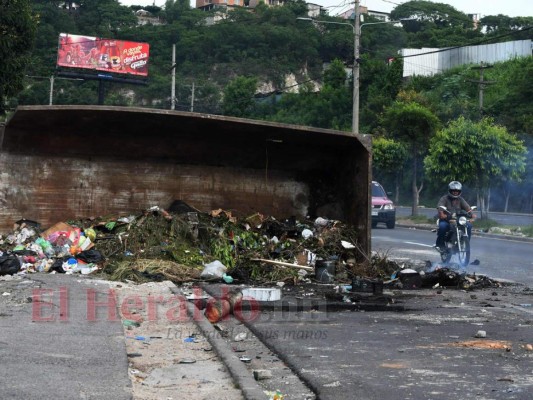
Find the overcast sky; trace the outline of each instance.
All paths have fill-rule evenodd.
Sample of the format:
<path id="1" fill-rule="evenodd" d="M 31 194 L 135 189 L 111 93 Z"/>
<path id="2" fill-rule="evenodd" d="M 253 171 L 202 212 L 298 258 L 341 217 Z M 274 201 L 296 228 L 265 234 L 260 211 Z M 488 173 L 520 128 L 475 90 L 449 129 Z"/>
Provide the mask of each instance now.
<path id="1" fill-rule="evenodd" d="M 446 0 L 442 1 L 433 1 L 451 5 L 460 11 L 469 14 L 496 15 L 501 14 L 509 16 L 533 16 L 533 0 Z M 327 7 L 329 15 L 333 16 L 353 6 L 353 1 L 347 0 L 308 0 L 308 2 Z M 405 2 L 402 0 L 360 0 L 361 5 L 375 11 L 389 12 L 396 6 Z M 121 4 L 126 5 L 155 5 L 161 7 L 165 5 L 165 0 L 119 0 Z M 195 0 L 191 0 L 191 4 L 194 8 L 196 2 Z"/>

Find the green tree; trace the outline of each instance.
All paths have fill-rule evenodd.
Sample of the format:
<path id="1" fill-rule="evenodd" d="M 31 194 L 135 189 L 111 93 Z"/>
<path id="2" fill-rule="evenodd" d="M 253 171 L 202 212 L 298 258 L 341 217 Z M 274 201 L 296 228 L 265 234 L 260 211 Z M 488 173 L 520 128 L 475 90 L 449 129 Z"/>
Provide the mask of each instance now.
<path id="1" fill-rule="evenodd" d="M 420 187 L 418 187 L 419 171 L 418 172 L 420 161 L 427 151 L 429 140 L 441 123 L 431 110 L 414 101 L 407 101 L 397 100 L 394 104 L 385 111 L 384 120 L 384 125 L 388 128 L 390 133 L 397 139 L 405 142 L 409 148 L 412 159 L 411 191 L 413 203 L 412 204 L 412 216 L 418 215 L 419 194 L 423 187 L 423 179 L 421 179 Z"/>
<path id="2" fill-rule="evenodd" d="M 285 94 L 276 106 L 277 112 L 268 119 L 280 122 L 342 130 L 351 130 L 352 105 L 351 102 L 352 94 L 352 90 L 346 83 L 346 74 L 342 62 L 338 60 L 334 60 L 324 74 L 324 84 L 322 88 L 319 92 L 314 91 L 312 87 L 307 87 L 298 94 Z"/>
<path id="3" fill-rule="evenodd" d="M 136 26 L 137 19 L 132 10 L 126 6 L 122 6 L 117 0 L 82 0 L 80 7 L 78 11 L 77 24 L 79 32 L 74 32 L 90 36 L 94 36 L 108 38 L 116 38 L 123 29 Z"/>
<path id="4" fill-rule="evenodd" d="M 467 42 L 482 36 L 481 32 L 477 30 L 471 18 L 453 7 L 447 4 L 428 1 L 415 0 L 406 2 L 393 9 L 391 13 L 391 19 L 395 20 L 402 19 L 411 19 L 408 21 L 404 21 L 403 25 L 408 34 L 409 47 L 445 47 L 465 44 Z"/>
<path id="5" fill-rule="evenodd" d="M 404 144 L 389 138 L 381 137 L 375 137 L 372 143 L 372 162 L 373 176 L 381 182 L 384 181 L 384 177 L 390 176 L 394 179 L 395 195 L 395 202 L 398 203 L 399 201 L 400 178 L 403 170 L 403 166 L 408 158 L 407 148 Z"/>
<path id="6" fill-rule="evenodd" d="M 0 0 L 0 117 L 5 116 L 5 99 L 9 96 L 15 96 L 23 87 L 23 81 L 24 73 L 29 62 L 35 34 L 37 22 L 37 18 L 32 13 L 29 0 Z"/>
<path id="7" fill-rule="evenodd" d="M 533 26 L 533 17 L 529 16 L 525 17 L 511 17 L 500 14 L 498 15 L 486 16 L 480 19 L 480 29 L 486 33 L 490 37 L 494 37 L 501 36 L 506 34 L 513 33 L 513 40 L 526 40 L 531 38 L 531 30 Z M 499 40 L 506 41 L 510 39 L 507 37 L 503 37 Z"/>
<path id="8" fill-rule="evenodd" d="M 252 115 L 255 110 L 255 103 L 254 96 L 257 89 L 257 78 L 240 76 L 231 81 L 225 88 L 222 105 L 224 115 L 229 115 L 239 117 L 246 117 Z"/>
<path id="9" fill-rule="evenodd" d="M 324 85 L 329 86 L 334 89 L 342 88 L 346 86 L 346 73 L 344 69 L 344 66 L 341 60 L 335 59 L 331 64 L 328 69 L 325 70 L 324 75 Z"/>
<path id="10" fill-rule="evenodd" d="M 500 124 L 504 125 L 510 130 L 516 132 L 524 132 L 533 135 L 533 96 L 533 57 L 514 59 L 502 65 L 497 65 L 488 72 L 486 79 L 494 82 L 490 87 L 485 90 L 484 103 L 484 109 L 486 114 L 493 117 Z"/>
<path id="11" fill-rule="evenodd" d="M 481 210 L 486 210 L 486 200 L 490 189 L 497 184 L 502 184 L 507 181 L 519 181 L 525 171 L 527 150 L 523 142 L 513 135 L 509 133 L 505 127 L 494 125 L 493 120 L 489 118 L 485 118 L 478 122 L 474 122 L 461 117 L 451 122 L 446 128 L 438 132 L 431 140 L 429 153 L 424 160 L 424 166 L 427 174 L 444 183 L 453 180 L 458 180 L 467 185 L 476 189 Z"/>

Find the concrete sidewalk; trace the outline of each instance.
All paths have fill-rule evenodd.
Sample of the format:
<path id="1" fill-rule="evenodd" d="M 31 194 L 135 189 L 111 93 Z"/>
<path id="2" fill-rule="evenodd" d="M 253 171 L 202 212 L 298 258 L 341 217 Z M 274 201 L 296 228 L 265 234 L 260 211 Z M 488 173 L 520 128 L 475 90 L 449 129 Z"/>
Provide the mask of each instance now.
<path id="1" fill-rule="evenodd" d="M 92 399 L 131 399 L 131 383 L 128 374 L 128 362 L 121 319 L 108 318 L 107 311 L 99 310 L 94 316 L 88 315 L 88 296 L 95 294 L 101 302 L 110 287 L 108 282 L 80 278 L 70 275 L 48 274 L 35 274 L 23 279 L 18 276 L 4 276 L 0 282 L 0 357 L 2 368 L 0 376 L 0 398 L 5 399 Z"/>
<path id="2" fill-rule="evenodd" d="M 198 400 L 209 398 L 220 400 L 256 399 L 269 400 L 280 387 L 287 386 L 302 399 L 315 399 L 314 395 L 278 357 L 274 354 L 239 321 L 221 321 L 218 325 L 208 322 L 202 310 L 196 309 L 193 303 L 187 300 L 185 287 L 178 288 L 169 281 L 148 283 L 140 285 L 102 280 L 90 275 L 76 275 L 39 273 L 0 277 L 0 356 L 4 371 L 0 376 L 0 399 L 52 399 L 56 400 L 87 399 L 118 400 L 122 399 L 159 400 L 181 399 Z M 244 362 L 242 357 L 253 352 L 254 358 Z M 256 374 L 262 377 L 267 379 L 255 379 Z"/>

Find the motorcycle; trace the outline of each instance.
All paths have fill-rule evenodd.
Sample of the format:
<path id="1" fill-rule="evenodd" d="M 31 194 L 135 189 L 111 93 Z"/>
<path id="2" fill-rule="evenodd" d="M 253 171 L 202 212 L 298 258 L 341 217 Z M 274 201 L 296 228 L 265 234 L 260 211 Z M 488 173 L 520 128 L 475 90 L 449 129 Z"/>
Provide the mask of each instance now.
<path id="1" fill-rule="evenodd" d="M 470 213 L 463 210 L 456 213 L 453 213 L 443 206 L 438 207 L 449 216 L 450 227 L 445 236 L 445 250 L 436 249 L 439 251 L 443 263 L 448 263 L 451 259 L 453 255 L 457 255 L 459 263 L 462 267 L 466 267 L 469 263 L 470 259 L 470 238 L 468 234 L 467 225 L 468 222 L 472 222 L 472 213 L 477 207 L 472 207 Z M 437 227 L 439 222 L 437 219 Z"/>

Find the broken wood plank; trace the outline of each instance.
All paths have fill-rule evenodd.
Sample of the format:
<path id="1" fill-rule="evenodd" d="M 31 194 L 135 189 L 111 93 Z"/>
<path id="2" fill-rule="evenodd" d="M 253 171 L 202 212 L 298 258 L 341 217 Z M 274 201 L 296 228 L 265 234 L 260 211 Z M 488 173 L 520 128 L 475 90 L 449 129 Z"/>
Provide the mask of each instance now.
<path id="1" fill-rule="evenodd" d="M 253 261 L 257 261 L 274 264 L 277 265 L 286 267 L 290 267 L 310 271 L 314 271 L 314 267 L 306 266 L 284 262 L 272 260 L 256 258 L 250 260 Z"/>

